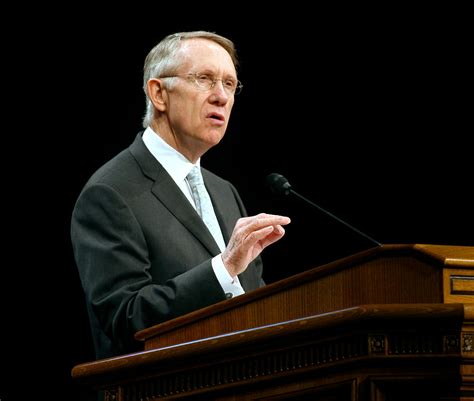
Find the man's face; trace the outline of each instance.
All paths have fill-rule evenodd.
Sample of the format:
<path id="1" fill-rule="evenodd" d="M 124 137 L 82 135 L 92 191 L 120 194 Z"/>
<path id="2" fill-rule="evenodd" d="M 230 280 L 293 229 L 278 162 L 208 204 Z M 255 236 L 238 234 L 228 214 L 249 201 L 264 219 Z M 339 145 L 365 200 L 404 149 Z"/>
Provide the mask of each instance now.
<path id="1" fill-rule="evenodd" d="M 184 61 L 176 73 L 182 78 L 175 78 L 175 84 L 169 92 L 167 112 L 168 123 L 179 151 L 191 159 L 200 156 L 220 141 L 224 135 L 228 124 L 234 100 L 234 95 L 225 90 L 221 80 L 237 80 L 235 67 L 229 54 L 219 45 L 211 41 L 203 39 L 190 39 L 183 44 Z M 204 74 L 215 79 L 219 79 L 211 89 L 207 90 L 200 89 L 191 79 L 185 76 L 190 73 L 197 74 Z"/>

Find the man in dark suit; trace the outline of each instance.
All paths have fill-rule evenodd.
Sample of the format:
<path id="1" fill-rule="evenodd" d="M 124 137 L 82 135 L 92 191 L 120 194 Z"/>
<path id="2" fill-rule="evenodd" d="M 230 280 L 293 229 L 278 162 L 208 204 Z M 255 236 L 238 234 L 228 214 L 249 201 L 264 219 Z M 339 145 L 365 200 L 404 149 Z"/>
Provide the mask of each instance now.
<path id="1" fill-rule="evenodd" d="M 237 61 L 233 43 L 220 35 L 199 31 L 169 35 L 150 51 L 145 61 L 144 88 L 147 98 L 147 109 L 143 123 L 145 130 L 138 134 L 131 146 L 100 168 L 89 180 L 79 196 L 72 215 L 71 232 L 75 258 L 85 294 L 97 358 L 105 358 L 138 350 L 132 336 L 139 330 L 255 289 L 263 285 L 260 254 L 264 248 L 283 237 L 285 225 L 290 221 L 287 217 L 267 214 L 248 216 L 236 190 L 231 183 L 200 167 L 200 157 L 224 137 L 236 93 L 242 89 L 236 71 Z M 187 174 L 193 169 L 201 173 L 212 202 L 210 215 L 217 217 L 217 231 L 208 228 L 199 214 L 201 204 Z"/>

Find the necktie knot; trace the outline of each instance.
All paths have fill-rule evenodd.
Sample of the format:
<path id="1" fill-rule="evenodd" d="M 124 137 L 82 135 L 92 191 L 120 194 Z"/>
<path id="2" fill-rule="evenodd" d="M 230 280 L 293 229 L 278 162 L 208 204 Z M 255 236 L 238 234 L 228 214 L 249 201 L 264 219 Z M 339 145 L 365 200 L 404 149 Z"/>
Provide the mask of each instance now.
<path id="1" fill-rule="evenodd" d="M 190 171 L 187 176 L 187 178 L 191 185 L 196 184 L 202 183 L 203 181 L 201 173 L 199 167 L 195 166 L 190 170 Z"/>

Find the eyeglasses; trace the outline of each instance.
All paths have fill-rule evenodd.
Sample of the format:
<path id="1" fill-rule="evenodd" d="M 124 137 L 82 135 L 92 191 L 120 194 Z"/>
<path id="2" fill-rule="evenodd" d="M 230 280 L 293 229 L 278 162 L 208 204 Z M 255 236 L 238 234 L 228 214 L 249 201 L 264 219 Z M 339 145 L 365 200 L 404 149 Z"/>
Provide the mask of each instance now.
<path id="1" fill-rule="evenodd" d="M 243 87 L 242 83 L 238 80 L 230 79 L 219 79 L 207 74 L 197 73 L 190 73 L 186 74 L 163 76 L 158 78 L 172 78 L 176 77 L 186 79 L 191 82 L 199 89 L 204 91 L 208 91 L 215 87 L 217 81 L 221 81 L 224 89 L 228 95 L 238 95 L 241 91 Z"/>

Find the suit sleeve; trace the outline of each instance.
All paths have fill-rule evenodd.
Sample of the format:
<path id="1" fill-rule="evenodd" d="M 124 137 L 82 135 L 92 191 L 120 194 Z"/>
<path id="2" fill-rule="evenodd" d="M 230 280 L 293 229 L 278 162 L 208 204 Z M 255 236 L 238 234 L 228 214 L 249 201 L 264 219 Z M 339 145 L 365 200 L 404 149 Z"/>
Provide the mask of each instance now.
<path id="1" fill-rule="evenodd" d="M 133 341 L 133 335 L 138 331 L 164 321 L 215 303 L 226 299 L 225 295 L 213 272 L 210 259 L 163 283 L 154 283 L 150 273 L 150 263 L 146 239 L 137 220 L 127 202 L 111 187 L 101 184 L 96 184 L 87 187 L 80 196 L 73 212 L 71 227 L 71 235 L 75 257 L 87 301 L 90 305 L 102 329 L 119 348 L 127 348 Z"/>

